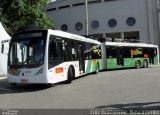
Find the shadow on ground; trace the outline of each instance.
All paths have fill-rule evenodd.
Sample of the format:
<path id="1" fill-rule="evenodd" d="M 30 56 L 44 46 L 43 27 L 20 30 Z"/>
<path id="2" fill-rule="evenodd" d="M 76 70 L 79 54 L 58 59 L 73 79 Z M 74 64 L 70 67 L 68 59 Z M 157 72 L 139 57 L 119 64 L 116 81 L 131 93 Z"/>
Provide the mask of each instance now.
<path id="1" fill-rule="evenodd" d="M 34 92 L 45 90 L 56 86 L 59 85 L 63 84 L 62 83 L 54 84 L 53 85 L 49 84 L 18 84 L 15 86 L 11 86 L 7 81 L 7 79 L 2 79 L 4 80 L 0 80 L 0 94 L 6 94 L 19 93 Z"/>
<path id="2" fill-rule="evenodd" d="M 110 105 L 106 105 L 95 107 L 97 109 L 113 109 L 114 111 L 114 109 L 118 110 L 125 111 L 128 113 L 130 113 L 132 109 L 133 110 L 160 110 L 160 102 L 149 102 L 147 103 L 137 103 L 123 104 L 118 104 Z"/>
<path id="3" fill-rule="evenodd" d="M 15 93 L 19 93 L 34 92 L 44 90 L 55 87 L 55 86 L 60 85 L 66 85 L 65 82 L 63 82 L 51 85 L 50 84 L 46 85 L 42 84 L 33 84 L 19 85 L 19 84 L 15 87 L 11 87 L 9 83 L 8 84 L 7 79 L 2 79 L 4 80 L 0 80 L 0 94 L 6 94 Z M 107 71 L 105 70 L 99 72 L 102 73 L 100 72 L 104 73 L 102 72 L 113 71 L 120 71 L 127 70 L 136 69 L 134 68 L 124 68 L 122 69 L 114 69 L 108 70 Z M 90 75 L 93 75 L 91 74 L 86 74 L 88 75 L 84 75 L 75 79 L 76 80 L 80 79 L 84 77 L 86 77 Z M 148 68 L 143 68 L 146 69 Z"/>

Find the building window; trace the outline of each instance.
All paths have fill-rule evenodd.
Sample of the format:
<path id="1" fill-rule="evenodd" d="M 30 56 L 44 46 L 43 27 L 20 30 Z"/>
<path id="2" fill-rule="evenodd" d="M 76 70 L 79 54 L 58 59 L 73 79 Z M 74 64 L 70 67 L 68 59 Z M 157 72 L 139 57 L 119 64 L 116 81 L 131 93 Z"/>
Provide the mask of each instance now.
<path id="1" fill-rule="evenodd" d="M 65 24 L 64 23 L 61 27 L 62 32 L 63 31 L 67 31 L 68 30 L 68 26 Z"/>
<path id="2" fill-rule="evenodd" d="M 117 20 L 115 19 L 111 19 L 108 21 L 108 25 L 111 27 L 115 27 L 117 24 Z"/>
<path id="3" fill-rule="evenodd" d="M 129 17 L 126 21 L 126 22 L 128 26 L 132 26 L 135 25 L 136 21 L 136 19 L 132 17 Z"/>
<path id="4" fill-rule="evenodd" d="M 78 31 L 82 30 L 83 26 L 81 22 L 77 22 L 75 26 L 75 29 Z"/>
<path id="5" fill-rule="evenodd" d="M 93 20 L 95 21 L 92 21 L 91 26 L 93 29 L 97 29 L 99 26 L 99 22 L 97 20 Z"/>

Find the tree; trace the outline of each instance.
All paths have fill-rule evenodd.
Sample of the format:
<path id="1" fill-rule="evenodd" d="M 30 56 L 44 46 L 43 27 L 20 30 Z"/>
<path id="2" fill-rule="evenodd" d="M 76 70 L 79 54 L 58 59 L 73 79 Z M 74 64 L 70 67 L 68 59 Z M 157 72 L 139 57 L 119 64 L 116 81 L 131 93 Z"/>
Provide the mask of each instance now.
<path id="1" fill-rule="evenodd" d="M 52 23 L 51 19 L 47 16 L 44 10 L 43 10 L 45 5 L 46 5 L 48 0 L 0 0 L 0 20 L 3 24 L 9 34 L 12 34 L 16 32 L 21 30 L 27 26 L 31 25 L 35 25 L 41 28 L 48 29 L 46 28 L 51 28 L 53 24 Z"/>

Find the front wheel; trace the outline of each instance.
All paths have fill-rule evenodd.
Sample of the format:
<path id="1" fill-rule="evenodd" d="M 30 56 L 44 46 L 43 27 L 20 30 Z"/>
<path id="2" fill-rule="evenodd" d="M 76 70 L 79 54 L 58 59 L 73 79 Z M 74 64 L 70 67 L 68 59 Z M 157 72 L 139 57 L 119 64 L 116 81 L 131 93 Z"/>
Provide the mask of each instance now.
<path id="1" fill-rule="evenodd" d="M 74 78 L 75 73 L 74 72 L 74 71 L 72 67 L 69 67 L 68 71 L 68 75 L 66 83 L 71 83 L 73 78 Z"/>

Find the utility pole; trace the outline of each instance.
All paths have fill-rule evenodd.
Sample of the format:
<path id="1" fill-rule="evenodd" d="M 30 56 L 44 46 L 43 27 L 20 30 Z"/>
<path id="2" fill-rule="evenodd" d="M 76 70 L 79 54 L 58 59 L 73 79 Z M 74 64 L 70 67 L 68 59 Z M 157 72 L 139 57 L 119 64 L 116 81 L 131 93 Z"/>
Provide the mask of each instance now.
<path id="1" fill-rule="evenodd" d="M 88 0 L 85 0 L 85 28 L 86 36 L 90 35 L 89 34 L 88 19 Z"/>

